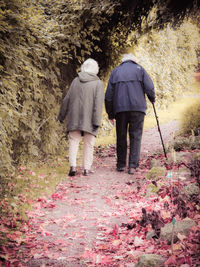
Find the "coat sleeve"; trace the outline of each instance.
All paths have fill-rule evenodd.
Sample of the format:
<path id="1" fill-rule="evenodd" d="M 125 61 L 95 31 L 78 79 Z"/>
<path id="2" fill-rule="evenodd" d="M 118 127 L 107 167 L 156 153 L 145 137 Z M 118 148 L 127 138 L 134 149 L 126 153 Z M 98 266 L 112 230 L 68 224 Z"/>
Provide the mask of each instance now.
<path id="1" fill-rule="evenodd" d="M 59 113 L 57 118 L 60 123 L 64 123 L 63 122 L 67 114 L 68 109 L 69 105 L 69 100 L 71 91 L 72 91 L 74 80 L 73 80 L 72 84 L 71 84 L 67 93 L 62 102 Z"/>
<path id="2" fill-rule="evenodd" d="M 60 123 L 64 123 L 63 122 L 66 116 L 68 107 L 69 94 L 69 90 L 68 92 L 64 98 L 62 102 L 58 116 L 58 118 L 57 118 Z"/>
<path id="3" fill-rule="evenodd" d="M 104 98 L 104 85 L 102 81 L 101 80 L 97 86 L 95 93 L 94 103 L 93 110 L 93 116 L 92 123 L 94 127 L 101 126 L 102 113 Z"/>
<path id="4" fill-rule="evenodd" d="M 143 83 L 144 91 L 150 101 L 153 103 L 155 102 L 155 93 L 154 86 L 153 82 L 150 77 L 144 69 L 143 68 L 144 73 L 143 71 Z"/>
<path id="5" fill-rule="evenodd" d="M 109 79 L 105 95 L 105 108 L 108 115 L 109 120 L 110 119 L 114 119 L 113 103 L 114 91 L 114 86 L 112 82 L 112 72 L 111 75 Z"/>

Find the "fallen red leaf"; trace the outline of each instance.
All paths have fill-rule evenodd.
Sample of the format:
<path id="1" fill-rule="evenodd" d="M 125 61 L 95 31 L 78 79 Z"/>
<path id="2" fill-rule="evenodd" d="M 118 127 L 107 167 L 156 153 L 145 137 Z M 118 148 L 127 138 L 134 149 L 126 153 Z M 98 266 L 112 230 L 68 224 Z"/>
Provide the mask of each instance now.
<path id="1" fill-rule="evenodd" d="M 119 231 L 118 227 L 115 223 L 112 233 L 112 234 L 116 240 L 117 238 L 118 240 L 118 235 Z"/>
<path id="2" fill-rule="evenodd" d="M 171 255 L 164 263 L 165 267 L 166 266 L 170 264 L 174 264 L 176 266 L 177 261 L 177 257 L 175 255 Z"/>

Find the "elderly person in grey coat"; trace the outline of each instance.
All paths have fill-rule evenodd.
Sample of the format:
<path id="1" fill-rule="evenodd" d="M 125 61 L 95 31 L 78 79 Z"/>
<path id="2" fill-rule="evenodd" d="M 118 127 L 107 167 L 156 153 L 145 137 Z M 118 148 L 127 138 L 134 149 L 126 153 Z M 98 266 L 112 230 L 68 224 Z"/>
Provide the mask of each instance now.
<path id="1" fill-rule="evenodd" d="M 84 169 L 83 173 L 86 177 L 91 171 L 91 167 L 93 162 L 93 155 L 95 139 L 99 128 L 101 124 L 103 101 L 104 103 L 104 86 L 102 82 L 97 75 L 99 71 L 99 67 L 97 62 L 93 59 L 89 58 L 82 64 L 81 68 L 81 72 L 79 72 L 77 77 L 73 80 L 67 93 L 62 103 L 58 117 L 58 120 L 62 123 L 66 117 L 66 123 L 67 131 L 69 134 L 69 157 L 70 167 L 69 176 L 76 176 L 76 160 L 79 144 L 83 136 L 84 141 L 83 152 L 83 157 L 82 164 Z"/>

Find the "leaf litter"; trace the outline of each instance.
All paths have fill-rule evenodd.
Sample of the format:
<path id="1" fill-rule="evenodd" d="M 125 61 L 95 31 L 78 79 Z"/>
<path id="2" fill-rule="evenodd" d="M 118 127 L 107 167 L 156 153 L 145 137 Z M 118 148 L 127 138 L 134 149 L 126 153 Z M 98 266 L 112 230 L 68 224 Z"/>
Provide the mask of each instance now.
<path id="1" fill-rule="evenodd" d="M 198 256 L 200 247 L 199 240 L 200 233 L 199 198 L 188 201 L 180 194 L 185 184 L 196 183 L 195 176 L 188 180 L 174 180 L 172 185 L 171 180 L 167 178 L 168 171 L 175 172 L 180 166 L 174 163 L 167 167 L 165 175 L 155 182 L 146 179 L 146 174 L 150 167 L 151 154 L 141 158 L 141 166 L 132 177 L 126 173 L 116 173 L 115 168 L 115 151 L 111 147 L 104 150 L 104 157 L 96 154 L 95 173 L 87 177 L 82 176 L 80 171 L 74 179 L 67 177 L 57 186 L 56 190 L 48 197 L 44 195 L 31 202 L 33 209 L 26 211 L 27 219 L 18 218 L 17 215 L 13 218 L 0 217 L 1 242 L 0 261 L 4 266 L 114 266 L 124 267 L 137 263 L 140 256 L 144 254 L 157 254 L 163 257 L 165 266 L 180 266 L 185 263 L 192 267 L 200 264 Z M 160 240 L 161 228 L 174 219 L 178 222 L 184 218 L 192 218 L 196 223 L 187 236 L 179 233 L 173 246 L 166 240 Z M 159 181 L 161 183 L 158 192 L 149 194 L 148 189 L 150 185 L 157 186 Z M 159 161 L 161 165 L 165 164 L 163 155 L 153 155 Z M 147 239 L 147 235 L 153 231 L 151 238 Z M 21 201 L 30 201 L 22 196 Z M 105 161 L 105 152 L 109 155 Z M 39 174 L 41 180 L 45 174 Z M 6 202 L 2 201 L 2 205 L 6 206 Z M 30 175 L 37 175 L 32 171 Z"/>

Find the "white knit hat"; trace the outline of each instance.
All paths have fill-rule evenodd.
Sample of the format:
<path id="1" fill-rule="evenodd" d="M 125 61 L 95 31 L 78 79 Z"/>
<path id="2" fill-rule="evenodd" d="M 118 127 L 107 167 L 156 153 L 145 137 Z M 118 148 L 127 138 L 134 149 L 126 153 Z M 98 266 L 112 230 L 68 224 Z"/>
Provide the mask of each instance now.
<path id="1" fill-rule="evenodd" d="M 81 70 L 82 72 L 86 72 L 91 73 L 97 75 L 99 71 L 99 67 L 97 61 L 93 60 L 95 59 L 90 58 L 86 60 L 81 66 Z"/>

